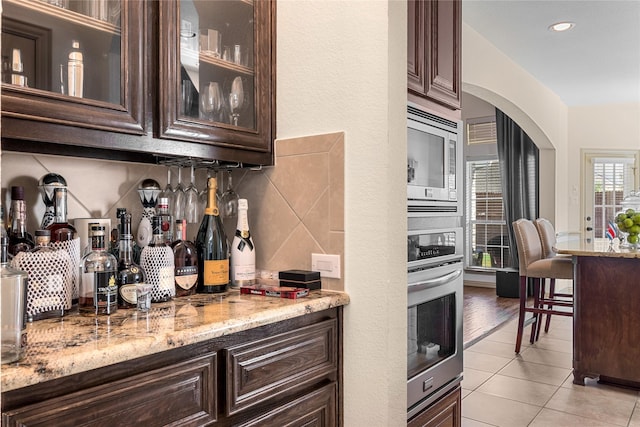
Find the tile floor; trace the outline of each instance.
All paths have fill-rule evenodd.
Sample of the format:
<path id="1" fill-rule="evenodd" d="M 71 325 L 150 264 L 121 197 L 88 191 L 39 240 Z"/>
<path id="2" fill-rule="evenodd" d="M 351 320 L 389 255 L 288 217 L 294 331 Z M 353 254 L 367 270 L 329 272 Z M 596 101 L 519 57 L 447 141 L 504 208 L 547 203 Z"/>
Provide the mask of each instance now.
<path id="1" fill-rule="evenodd" d="M 539 341 L 532 345 L 528 343 L 528 326 L 520 355 L 514 353 L 517 319 L 510 321 L 490 335 L 464 350 L 464 379 L 462 385 L 462 427 L 493 426 L 503 426 L 507 427 L 528 426 L 558 427 L 565 426 L 596 426 L 600 427 L 617 426 L 640 427 L 640 392 L 622 388 L 602 385 L 593 380 L 588 380 L 585 387 L 572 384 L 572 318 L 556 316 L 552 319 L 549 333 L 542 332 Z"/>

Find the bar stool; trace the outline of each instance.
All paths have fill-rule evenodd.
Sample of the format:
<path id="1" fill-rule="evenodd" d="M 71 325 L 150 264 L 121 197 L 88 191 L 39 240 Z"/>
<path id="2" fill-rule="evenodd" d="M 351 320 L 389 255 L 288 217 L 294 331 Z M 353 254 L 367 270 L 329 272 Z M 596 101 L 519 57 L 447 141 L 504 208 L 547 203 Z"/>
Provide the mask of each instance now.
<path id="1" fill-rule="evenodd" d="M 532 328 L 530 342 L 533 343 L 537 337 L 538 326 L 544 314 L 551 315 L 574 316 L 572 311 L 559 311 L 552 306 L 573 308 L 573 302 L 558 298 L 545 297 L 540 291 L 545 287 L 540 283 L 547 279 L 573 279 L 572 259 L 565 257 L 556 257 L 544 258 L 541 239 L 534 223 L 527 219 L 522 218 L 512 223 L 516 240 L 519 262 L 520 286 L 520 304 L 517 336 L 515 350 L 516 354 L 520 352 L 524 326 L 532 323 Z M 526 288 L 528 278 L 534 278 L 534 298 L 533 305 L 528 306 Z M 526 313 L 533 313 L 533 317 L 524 322 Z"/>
<path id="2" fill-rule="evenodd" d="M 534 222 L 541 241 L 544 259 L 558 256 L 554 249 L 556 242 L 556 233 L 554 228 L 550 221 L 544 218 L 537 218 Z M 549 293 L 549 298 L 553 299 L 558 297 L 561 298 L 566 298 L 572 301 L 573 297 L 573 293 L 555 293 L 555 278 L 550 278 Z M 551 317 L 549 313 L 546 318 L 545 327 L 544 331 L 548 333 Z M 541 291 L 541 295 L 545 296 L 545 282 L 543 279 Z M 541 323 L 539 323 L 536 334 L 536 340 L 539 335 Z M 561 256 L 559 257 L 571 259 L 570 256 L 559 255 Z M 552 306 L 547 307 L 552 309 Z"/>

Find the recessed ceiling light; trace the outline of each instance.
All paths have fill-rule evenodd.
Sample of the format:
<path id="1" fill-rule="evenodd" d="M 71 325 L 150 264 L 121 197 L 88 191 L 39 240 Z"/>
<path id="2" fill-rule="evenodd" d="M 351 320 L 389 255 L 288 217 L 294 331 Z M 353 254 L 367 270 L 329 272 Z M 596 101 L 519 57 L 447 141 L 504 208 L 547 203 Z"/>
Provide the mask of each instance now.
<path id="1" fill-rule="evenodd" d="M 575 26 L 575 24 L 571 22 L 559 22 L 551 25 L 549 27 L 550 31 L 561 32 L 569 30 Z"/>

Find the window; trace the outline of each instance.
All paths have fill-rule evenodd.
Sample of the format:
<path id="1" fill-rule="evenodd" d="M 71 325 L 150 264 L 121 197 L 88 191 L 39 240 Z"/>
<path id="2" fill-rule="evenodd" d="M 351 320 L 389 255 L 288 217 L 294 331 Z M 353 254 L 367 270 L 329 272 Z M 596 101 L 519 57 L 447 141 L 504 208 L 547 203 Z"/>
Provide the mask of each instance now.
<path id="1" fill-rule="evenodd" d="M 510 267 L 510 252 L 506 221 L 504 215 L 500 170 L 498 159 L 467 161 L 466 186 L 466 206 L 467 258 L 468 266 L 483 269 L 493 269 Z"/>
<path id="2" fill-rule="evenodd" d="M 592 159 L 593 171 L 593 178 L 594 196 L 593 205 L 594 218 L 593 225 L 595 238 L 604 238 L 608 222 L 614 218 L 616 213 L 622 209 L 621 204 L 624 197 L 634 190 L 634 157 L 605 158 L 601 157 Z"/>

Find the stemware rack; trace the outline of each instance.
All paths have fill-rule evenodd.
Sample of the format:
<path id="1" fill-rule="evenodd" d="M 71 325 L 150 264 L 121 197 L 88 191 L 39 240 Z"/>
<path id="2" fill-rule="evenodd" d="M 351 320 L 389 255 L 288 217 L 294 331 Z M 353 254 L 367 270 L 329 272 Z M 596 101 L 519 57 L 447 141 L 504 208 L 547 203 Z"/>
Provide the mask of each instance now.
<path id="1" fill-rule="evenodd" d="M 247 169 L 255 171 L 259 171 L 262 170 L 262 165 L 254 166 L 247 166 L 240 162 L 226 162 L 213 159 L 206 159 L 187 157 L 178 157 L 168 158 L 164 157 L 162 158 L 158 158 L 157 163 L 160 165 L 184 168 L 193 166 L 196 169 L 207 169 L 215 172 L 236 169 Z"/>

